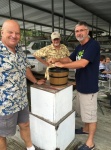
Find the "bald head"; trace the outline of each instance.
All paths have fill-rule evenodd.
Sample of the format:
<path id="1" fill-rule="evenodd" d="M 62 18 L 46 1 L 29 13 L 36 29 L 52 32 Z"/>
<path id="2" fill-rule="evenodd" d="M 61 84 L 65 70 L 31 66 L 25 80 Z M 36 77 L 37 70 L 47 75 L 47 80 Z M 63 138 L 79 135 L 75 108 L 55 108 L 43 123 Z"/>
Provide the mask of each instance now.
<path id="1" fill-rule="evenodd" d="M 18 26 L 19 29 L 20 27 L 17 21 L 13 20 L 7 20 L 3 23 L 2 28 L 3 31 L 6 27 L 7 29 L 7 26 L 13 25 Z"/>
<path id="2" fill-rule="evenodd" d="M 3 23 L 1 32 L 2 40 L 3 44 L 9 48 L 10 49 L 15 49 L 15 47 L 18 43 L 20 39 L 20 27 L 18 23 L 19 22 L 17 22 L 14 20 L 7 20 Z"/>

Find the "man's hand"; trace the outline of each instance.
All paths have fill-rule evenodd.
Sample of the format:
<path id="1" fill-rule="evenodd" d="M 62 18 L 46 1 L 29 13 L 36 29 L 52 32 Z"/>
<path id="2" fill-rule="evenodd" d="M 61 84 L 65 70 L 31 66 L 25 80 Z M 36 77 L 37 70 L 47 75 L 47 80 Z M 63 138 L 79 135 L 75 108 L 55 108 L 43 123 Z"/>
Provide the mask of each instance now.
<path id="1" fill-rule="evenodd" d="M 48 60 L 49 65 L 50 64 L 54 64 L 55 62 L 59 61 L 59 60 L 55 58 L 51 58 L 49 59 Z"/>
<path id="2" fill-rule="evenodd" d="M 37 84 L 40 85 L 44 84 L 46 81 L 45 79 L 39 79 L 41 80 L 37 80 Z"/>
<path id="3" fill-rule="evenodd" d="M 54 65 L 57 67 L 63 68 L 64 66 L 65 65 L 59 62 L 56 62 Z"/>

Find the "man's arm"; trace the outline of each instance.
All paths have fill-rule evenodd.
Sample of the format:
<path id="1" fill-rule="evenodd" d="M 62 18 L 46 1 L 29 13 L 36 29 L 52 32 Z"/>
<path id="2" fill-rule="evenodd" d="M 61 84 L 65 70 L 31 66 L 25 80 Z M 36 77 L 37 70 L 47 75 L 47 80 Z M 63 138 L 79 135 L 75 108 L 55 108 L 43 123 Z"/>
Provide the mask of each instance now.
<path id="1" fill-rule="evenodd" d="M 45 80 L 44 79 L 38 80 L 36 79 L 32 72 L 30 68 L 27 68 L 26 71 L 26 78 L 28 79 L 35 84 L 44 84 Z"/>
<path id="2" fill-rule="evenodd" d="M 63 57 L 65 58 L 60 58 L 58 59 L 54 58 L 50 58 L 48 61 L 49 64 L 54 64 L 55 62 L 68 63 L 72 62 L 72 60 L 68 57 Z"/>
<path id="3" fill-rule="evenodd" d="M 64 68 L 76 69 L 83 68 L 88 65 L 89 61 L 85 59 L 81 59 L 73 62 L 65 63 L 57 62 L 56 61 L 55 66 L 59 67 Z"/>
<path id="4" fill-rule="evenodd" d="M 45 65 L 48 66 L 48 64 L 45 59 L 42 59 L 47 57 L 47 46 L 44 47 L 34 52 L 33 55 L 36 59 Z"/>
<path id="5" fill-rule="evenodd" d="M 34 55 L 35 58 L 42 63 L 47 66 L 50 64 L 43 59 Z"/>

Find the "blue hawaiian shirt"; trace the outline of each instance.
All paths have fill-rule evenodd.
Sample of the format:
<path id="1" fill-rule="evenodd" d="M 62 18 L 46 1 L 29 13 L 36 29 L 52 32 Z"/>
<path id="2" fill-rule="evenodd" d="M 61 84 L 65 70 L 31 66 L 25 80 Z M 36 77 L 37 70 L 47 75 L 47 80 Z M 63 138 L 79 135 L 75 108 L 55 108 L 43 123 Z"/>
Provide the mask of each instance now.
<path id="1" fill-rule="evenodd" d="M 23 109 L 28 105 L 27 92 L 26 75 L 26 68 L 31 66 L 30 65 L 29 62 L 28 62 L 26 57 L 22 50 L 23 49 L 21 49 L 17 47 L 15 48 L 16 52 L 16 54 L 15 54 L 8 49 L 8 48 L 4 46 L 4 45 L 0 40 L 0 114 L 1 116 L 6 115 L 12 114 Z"/>

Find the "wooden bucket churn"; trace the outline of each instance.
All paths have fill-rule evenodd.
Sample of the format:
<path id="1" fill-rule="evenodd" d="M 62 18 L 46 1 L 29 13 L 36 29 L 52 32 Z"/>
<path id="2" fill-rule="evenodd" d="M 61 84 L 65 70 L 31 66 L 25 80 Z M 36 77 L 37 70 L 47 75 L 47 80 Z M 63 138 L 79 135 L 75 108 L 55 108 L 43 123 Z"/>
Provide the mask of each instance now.
<path id="1" fill-rule="evenodd" d="M 49 70 L 50 84 L 53 85 L 59 86 L 67 84 L 68 80 L 69 69 L 66 68 L 62 68 L 56 67 L 54 68 L 50 68 Z"/>

